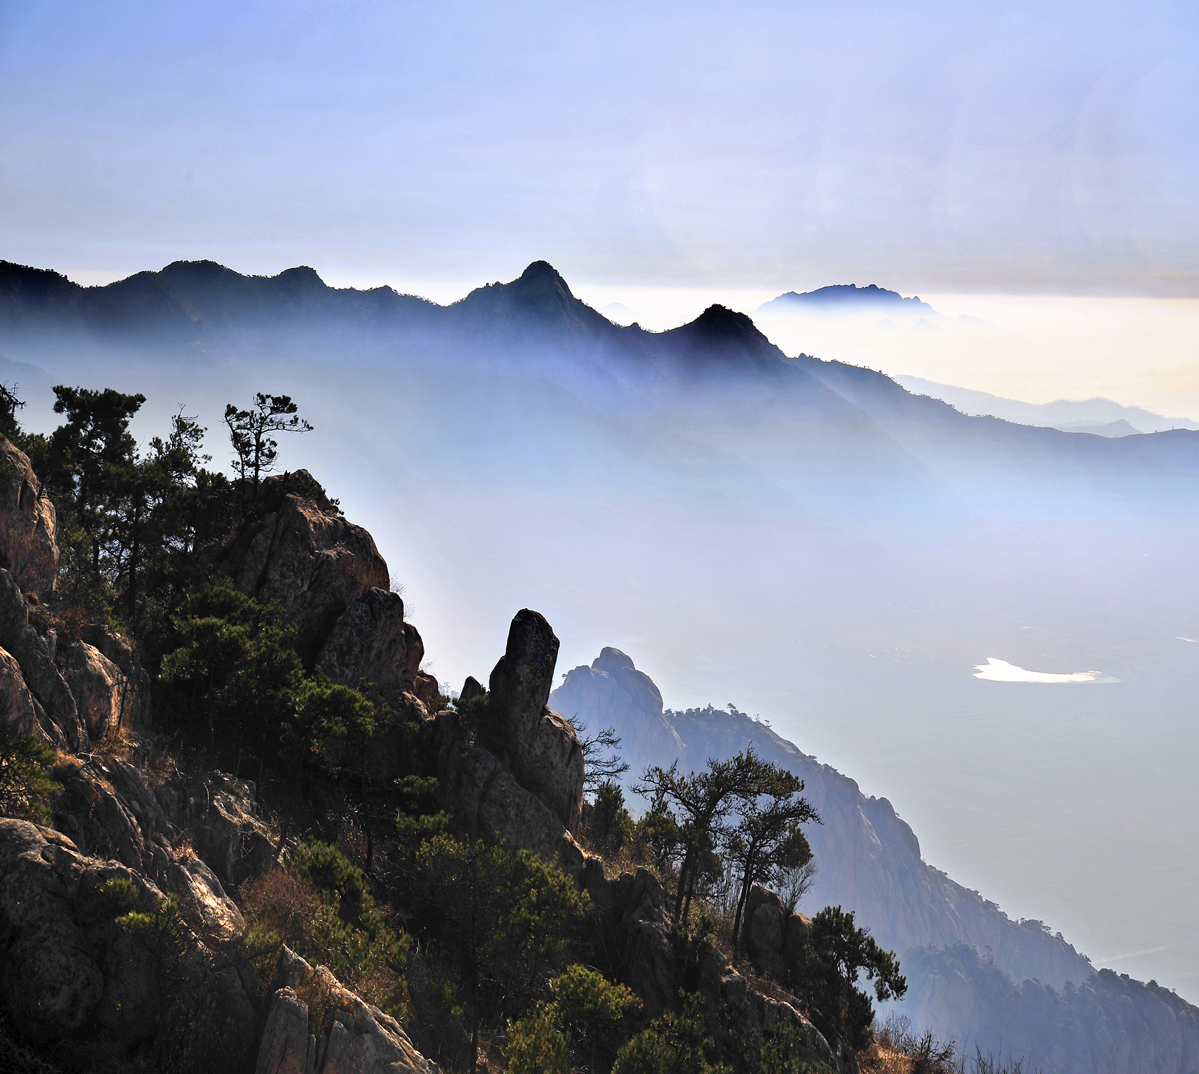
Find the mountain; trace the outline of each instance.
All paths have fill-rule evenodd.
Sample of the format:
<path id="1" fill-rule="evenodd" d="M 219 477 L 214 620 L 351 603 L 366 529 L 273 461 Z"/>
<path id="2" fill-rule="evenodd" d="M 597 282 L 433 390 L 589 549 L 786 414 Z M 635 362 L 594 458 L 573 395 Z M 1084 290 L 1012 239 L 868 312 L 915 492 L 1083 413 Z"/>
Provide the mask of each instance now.
<path id="1" fill-rule="evenodd" d="M 0 356 L 45 370 L 45 382 L 114 388 L 148 397 L 134 427 L 141 442 L 161 432 L 180 402 L 209 430 L 206 450 L 227 466 L 223 407 L 264 390 L 290 393 L 318 431 L 281 443 L 282 464 L 332 478 L 392 558 L 432 565 L 411 582 L 430 637 L 442 639 L 439 678 L 457 681 L 478 671 L 493 642 L 486 630 L 517 602 L 539 604 L 568 626 L 573 666 L 613 641 L 631 653 L 652 644 L 658 680 L 678 697 L 736 696 L 746 709 L 824 725 L 819 753 L 893 771 L 895 796 L 947 819 L 971 814 L 983 828 L 954 858 L 976 875 L 1041 876 L 1091 952 L 1159 950 L 1197 925 L 1189 893 L 1199 881 L 1199 858 L 1187 851 L 1160 885 L 1156 868 L 1190 838 L 1191 795 L 1175 737 L 1193 709 L 1194 647 L 1175 639 L 1199 636 L 1195 528 L 1199 506 L 1199 433 L 1181 430 L 1108 439 L 968 415 L 869 369 L 782 352 L 750 317 L 718 306 L 668 333 L 615 325 L 587 306 L 545 261 L 445 306 L 391 291 L 330 288 L 308 271 L 258 279 L 196 261 L 98 289 L 8 265 L 0 275 Z M 972 670 L 991 656 L 1036 671 L 1099 670 L 1120 684 L 1056 688 L 978 682 Z M 1147 809 L 1157 842 L 1127 837 L 1126 883 L 1108 886 L 1099 814 L 1116 824 Z M 1120 965 L 1184 988 L 1185 956 L 1164 952 Z M 21 417 L 43 433 L 59 424 L 50 395 L 17 376 L 29 405 Z M 135 318 L 128 294 L 134 283 L 154 297 Z M 1093 774 L 1120 770 L 1119 800 Z M 1137 915 L 1147 898 L 1176 916 Z M 62 294 L 38 307 L 35 284 Z M 1065 842 L 1077 850 L 1064 865 L 1056 849 Z"/>
<path id="2" fill-rule="evenodd" d="M 666 710 L 656 684 L 621 651 L 607 646 L 592 663 L 571 669 L 550 696 L 550 707 L 594 732 L 611 726 L 621 738 L 621 755 L 631 766 L 624 780 L 632 806 L 638 805 L 630 787 L 647 766 L 677 763 L 683 772 L 702 769 L 709 759 L 726 759 L 748 748 L 804 779 L 804 795 L 816 808 L 822 822 L 805 827 L 819 870 L 800 907 L 809 914 L 828 904 L 850 909 L 884 946 L 899 951 L 911 992 L 899 1009 L 918 1024 L 971 1049 L 1029 1059 L 1031 1068 L 1059 1074 L 1084 1074 L 1088 1071 L 1191 1071 L 1199 1059 L 1199 1010 L 1152 982 L 1146 986 L 1105 969 L 1096 974 L 1089 960 L 1038 920 L 1012 920 L 996 905 L 922 860 L 918 838 L 885 798 L 865 797 L 854 780 L 817 761 L 761 723 L 734 709 Z"/>
<path id="3" fill-rule="evenodd" d="M 1126 407 L 1105 398 L 1098 397 L 1086 400 L 1060 400 L 1043 404 L 1031 404 L 982 392 L 939 383 L 912 376 L 897 375 L 892 379 L 910 392 L 945 401 L 963 413 L 970 415 L 987 415 L 1018 424 L 1057 428 L 1064 431 L 1093 433 L 1105 436 L 1122 436 L 1134 433 L 1152 433 L 1178 429 L 1199 430 L 1199 422 L 1189 418 L 1164 416 L 1136 407 Z"/>
<path id="4" fill-rule="evenodd" d="M 808 756 L 765 725 L 736 710 L 694 709 L 681 712 L 665 709 L 658 688 L 622 651 L 606 646 L 592 664 L 571 669 L 550 696 L 550 707 L 593 731 L 612 726 L 620 737 L 622 758 L 631 765 L 624 782 L 630 788 L 647 766 L 678 763 L 683 771 L 702 769 L 709 758 L 726 759 L 752 745 L 760 756 L 789 770 L 805 781 L 805 795 L 820 814 L 822 823 L 807 829 L 820 872 L 805 902 L 808 910 L 832 904 L 852 908 L 883 944 L 899 950 L 964 943 L 977 950 L 991 952 L 1003 970 L 1018 979 L 1036 978 L 1059 987 L 1067 980 L 1085 980 L 1092 972 L 1089 961 L 1059 936 L 1046 934 L 1039 922 L 1014 922 L 976 892 L 967 890 L 922 860 L 918 838 L 885 798 L 864 797 L 855 781 Z M 634 807 L 640 801 L 629 793 Z"/>
<path id="5" fill-rule="evenodd" d="M 864 312 L 922 314 L 934 314 L 933 308 L 916 297 L 905 297 L 896 292 L 880 288 L 874 284 L 861 287 L 851 284 L 826 286 L 806 293 L 787 292 L 763 304 L 755 312 L 846 313 Z"/>
<path id="6" fill-rule="evenodd" d="M 713 304 L 692 322 L 661 333 L 615 324 L 576 297 L 560 274 L 546 261 L 535 261 L 514 281 L 483 285 L 447 307 L 385 287 L 364 290 L 328 287 L 310 267 L 296 267 L 271 277 L 245 276 L 211 261 L 180 262 L 103 286 L 83 287 L 54 272 L 0 261 L 0 339 L 10 360 L 31 361 L 44 354 L 99 347 L 126 360 L 140 356 L 157 364 L 170 357 L 187 362 L 283 352 L 291 356 L 364 354 L 384 361 L 428 355 L 439 363 L 471 354 L 529 363 L 573 363 L 624 383 L 725 385 L 743 390 L 727 402 L 761 414 L 762 392 L 787 408 L 787 424 L 803 423 L 805 439 L 822 429 L 839 438 L 836 452 L 817 451 L 835 466 L 845 466 L 843 432 L 853 430 L 857 447 L 850 453 L 877 475 L 899 468 L 909 481 L 923 482 L 928 466 L 947 467 L 950 481 L 975 480 L 959 471 L 963 463 L 1023 468 L 1040 480 L 1047 466 L 1098 468 L 1104 476 L 1166 469 L 1178 476 L 1199 473 L 1199 438 L 1178 437 L 1111 443 L 967 415 L 945 402 L 909 392 L 899 382 L 875 371 L 801 354 L 789 358 L 743 314 Z M 809 293 L 832 302 L 922 302 L 877 288 L 845 285 Z"/>

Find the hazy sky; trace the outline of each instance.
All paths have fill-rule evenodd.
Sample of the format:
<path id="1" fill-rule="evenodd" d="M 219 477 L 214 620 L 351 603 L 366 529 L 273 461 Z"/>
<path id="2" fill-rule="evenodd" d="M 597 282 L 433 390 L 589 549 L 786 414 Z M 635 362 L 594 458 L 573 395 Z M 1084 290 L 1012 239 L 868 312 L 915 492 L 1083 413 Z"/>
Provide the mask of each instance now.
<path id="1" fill-rule="evenodd" d="M 1199 21 L 1194 3 L 645 4 L 505 3 L 31 3 L 0 0 L 0 257 L 59 269 L 87 282 L 187 258 L 211 257 L 253 273 L 309 262 L 334 282 L 387 283 L 427 290 L 513 276 L 534 257 L 551 259 L 574 283 L 784 289 L 855 279 L 912 291 L 1199 294 Z"/>

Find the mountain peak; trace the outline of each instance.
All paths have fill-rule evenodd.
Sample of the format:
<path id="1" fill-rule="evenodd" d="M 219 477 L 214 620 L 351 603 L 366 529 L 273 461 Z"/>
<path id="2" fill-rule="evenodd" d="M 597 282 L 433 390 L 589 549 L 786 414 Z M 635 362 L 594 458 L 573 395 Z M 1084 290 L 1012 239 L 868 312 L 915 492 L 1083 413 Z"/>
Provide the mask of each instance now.
<path id="1" fill-rule="evenodd" d="M 920 300 L 918 296 L 907 297 L 872 283 L 868 285 L 842 284 L 825 286 L 812 291 L 799 293 L 793 291 L 785 293 L 763 304 L 756 312 L 771 311 L 781 309 L 806 309 L 814 311 L 845 310 L 861 309 L 874 310 L 881 308 L 926 313 L 933 313 L 932 307 Z"/>
<path id="2" fill-rule="evenodd" d="M 713 304 L 692 322 L 663 334 L 677 350 L 738 364 L 767 364 L 784 359 L 782 352 L 764 336 L 748 315 L 730 309 L 720 304 Z"/>

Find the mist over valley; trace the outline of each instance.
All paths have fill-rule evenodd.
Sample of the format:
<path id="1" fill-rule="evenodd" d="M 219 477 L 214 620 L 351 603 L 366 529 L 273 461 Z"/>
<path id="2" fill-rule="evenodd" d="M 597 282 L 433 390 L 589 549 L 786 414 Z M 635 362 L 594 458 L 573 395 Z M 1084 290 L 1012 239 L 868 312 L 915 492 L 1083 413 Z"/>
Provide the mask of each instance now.
<path id="1" fill-rule="evenodd" d="M 1198 847 L 1194 840 L 1194 699 L 1199 651 L 1179 638 L 1198 637 L 1194 535 L 1199 433 L 1183 430 L 1109 438 L 969 416 L 868 369 L 778 349 L 751 318 L 718 305 L 670 332 L 618 326 L 583 303 L 550 265 L 536 261 L 512 283 L 486 285 L 447 307 L 387 290 L 328 289 L 311 269 L 248 278 L 210 262 L 185 262 L 96 289 L 6 263 L 0 273 L 0 341 L 6 382 L 19 382 L 27 428 L 53 429 L 51 384 L 111 387 L 148 396 L 133 425 L 140 441 L 161 432 L 180 404 L 209 428 L 208 449 L 224 465 L 221 411 L 257 391 L 289 392 L 318 431 L 285 444 L 287 469 L 307 468 L 377 540 L 426 643 L 427 670 L 452 689 L 489 668 L 515 609 L 542 611 L 562 641 L 559 671 L 590 662 L 603 646 L 617 646 L 649 672 L 672 710 L 730 702 L 890 803 L 919 836 L 923 858 L 1016 917 L 1041 919 L 1099 964 L 1196 995 Z M 986 666 L 1095 677 L 1066 683 L 977 674 Z"/>

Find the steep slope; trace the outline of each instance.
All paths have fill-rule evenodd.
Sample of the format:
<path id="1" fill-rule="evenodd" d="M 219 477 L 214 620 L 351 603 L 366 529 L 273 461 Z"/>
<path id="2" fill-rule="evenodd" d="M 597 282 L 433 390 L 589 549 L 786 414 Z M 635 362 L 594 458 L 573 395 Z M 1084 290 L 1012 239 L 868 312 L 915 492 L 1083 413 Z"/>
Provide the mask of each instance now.
<path id="1" fill-rule="evenodd" d="M 1097 974 L 1088 959 L 1038 921 L 1013 921 L 995 905 L 922 860 L 918 839 L 885 798 L 865 797 L 853 780 L 807 756 L 763 724 L 733 709 L 664 710 L 658 689 L 627 655 L 609 646 L 592 664 L 571 669 L 549 702 L 569 718 L 583 721 L 591 731 L 611 726 L 622 739 L 622 755 L 631 767 L 625 783 L 631 785 L 646 766 L 678 763 L 683 771 L 702 768 L 708 759 L 727 758 L 748 747 L 801 777 L 823 823 L 806 828 L 820 871 L 804 902 L 808 912 L 828 904 L 850 908 L 884 945 L 900 951 L 910 993 L 901 1009 L 917 1023 L 958 1042 L 964 1050 L 1028 1058 L 1030 1067 L 1054 1074 L 1083 1074 L 1087 1072 L 1187 1072 L 1199 1069 L 1199 1011 L 1171 992 L 1102 970 Z"/>
<path id="2" fill-rule="evenodd" d="M 582 720 L 591 731 L 613 726 L 622 739 L 622 756 L 631 766 L 626 780 L 630 785 L 647 766 L 678 762 L 683 771 L 702 768 L 709 758 L 728 758 L 751 745 L 763 757 L 786 768 L 805 780 L 805 795 L 817 809 L 823 822 L 807 831 L 820 869 L 806 906 L 840 905 L 853 909 L 882 943 L 896 950 L 961 943 L 992 954 L 997 964 L 1017 979 L 1036 978 L 1055 986 L 1090 976 L 1090 963 L 1059 936 L 1048 935 L 1038 922 L 1013 922 L 998 908 L 923 861 L 917 837 L 885 798 L 864 797 L 854 780 L 812 759 L 766 726 L 739 712 L 708 709 L 679 712 L 663 709 L 661 696 L 648 676 L 636 670 L 629 656 L 606 647 L 592 665 L 573 668 L 550 697 L 551 705 L 569 718 Z"/>

